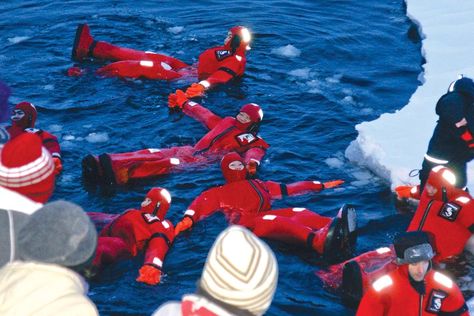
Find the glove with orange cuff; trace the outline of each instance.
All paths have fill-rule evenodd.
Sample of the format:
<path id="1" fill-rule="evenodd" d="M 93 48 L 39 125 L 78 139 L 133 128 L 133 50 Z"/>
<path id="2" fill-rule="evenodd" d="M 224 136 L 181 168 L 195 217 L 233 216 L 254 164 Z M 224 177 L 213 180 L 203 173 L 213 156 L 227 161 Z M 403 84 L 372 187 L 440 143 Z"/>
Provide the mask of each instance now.
<path id="1" fill-rule="evenodd" d="M 168 96 L 168 105 L 170 109 L 177 110 L 182 110 L 183 106 L 189 101 L 186 95 L 183 91 L 178 89 L 173 95 L 173 93 Z"/>
<path id="2" fill-rule="evenodd" d="M 62 172 L 63 168 L 62 164 L 61 159 L 57 157 L 53 157 L 54 167 L 55 165 L 54 175 L 56 176 L 60 174 Z"/>
<path id="3" fill-rule="evenodd" d="M 246 168 L 249 176 L 255 176 L 257 169 L 259 165 L 257 162 L 258 161 L 250 160 L 247 164 Z"/>
<path id="4" fill-rule="evenodd" d="M 204 91 L 205 93 L 206 89 L 202 84 L 198 83 L 194 83 L 189 87 L 187 88 L 186 92 L 186 96 L 189 98 L 200 97 L 204 96 Z"/>
<path id="5" fill-rule="evenodd" d="M 419 199 L 420 197 L 419 186 L 402 185 L 395 187 L 395 191 L 398 199 L 409 199 L 407 198 Z"/>
<path id="6" fill-rule="evenodd" d="M 159 283 L 161 278 L 161 270 L 154 266 L 150 265 L 144 265 L 140 268 L 139 273 L 139 275 L 136 280 L 138 282 L 147 283 L 145 284 L 151 285 L 155 285 Z"/>
<path id="7" fill-rule="evenodd" d="M 192 219 L 188 217 L 184 217 L 175 227 L 175 236 L 176 236 L 183 231 L 185 231 L 189 229 L 193 224 L 193 223 Z"/>
<path id="8" fill-rule="evenodd" d="M 334 180 L 332 181 L 324 182 L 323 185 L 325 189 L 333 188 L 341 185 L 346 181 L 343 180 Z"/>

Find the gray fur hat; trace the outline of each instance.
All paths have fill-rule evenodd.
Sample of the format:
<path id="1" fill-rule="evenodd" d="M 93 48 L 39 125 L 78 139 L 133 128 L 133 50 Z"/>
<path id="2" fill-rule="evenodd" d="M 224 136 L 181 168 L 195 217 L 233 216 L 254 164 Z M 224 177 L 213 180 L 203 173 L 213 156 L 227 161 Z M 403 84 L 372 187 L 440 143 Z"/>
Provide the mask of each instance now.
<path id="1" fill-rule="evenodd" d="M 90 261 L 94 257 L 97 241 L 97 233 L 95 228 L 89 218 L 81 207 L 73 203 L 61 200 L 46 204 L 32 215 L 26 224 L 21 228 L 18 238 L 18 256 L 21 260 L 36 261 L 56 264 L 78 270 Z"/>

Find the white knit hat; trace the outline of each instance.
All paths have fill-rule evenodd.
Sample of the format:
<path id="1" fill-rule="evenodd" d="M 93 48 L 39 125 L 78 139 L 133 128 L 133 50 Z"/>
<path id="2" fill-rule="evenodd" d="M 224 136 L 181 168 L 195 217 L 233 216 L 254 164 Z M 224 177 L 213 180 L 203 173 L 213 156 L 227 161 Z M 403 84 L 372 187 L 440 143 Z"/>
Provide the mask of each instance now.
<path id="1" fill-rule="evenodd" d="M 209 253 L 204 268 L 199 286 L 214 298 L 227 304 L 249 311 L 255 315 L 263 315 L 271 304 L 278 280 L 278 267 L 276 259 L 271 249 L 251 232 L 240 226 L 230 226 L 219 235 Z"/>

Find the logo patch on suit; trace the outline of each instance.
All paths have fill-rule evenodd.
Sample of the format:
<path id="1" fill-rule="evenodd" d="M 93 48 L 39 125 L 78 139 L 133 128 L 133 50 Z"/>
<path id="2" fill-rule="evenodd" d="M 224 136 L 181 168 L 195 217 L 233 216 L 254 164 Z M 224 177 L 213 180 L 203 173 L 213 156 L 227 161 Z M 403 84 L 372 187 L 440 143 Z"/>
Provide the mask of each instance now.
<path id="1" fill-rule="evenodd" d="M 142 215 L 145 221 L 146 222 L 150 224 L 158 221 L 162 221 L 156 216 L 148 213 L 143 213 Z"/>
<path id="2" fill-rule="evenodd" d="M 216 50 L 215 53 L 217 60 L 220 61 L 232 55 L 230 51 L 228 50 Z"/>
<path id="3" fill-rule="evenodd" d="M 254 135 L 250 133 L 244 133 L 236 136 L 237 142 L 242 146 L 247 145 L 259 139 Z"/>
<path id="4" fill-rule="evenodd" d="M 450 221 L 455 221 L 462 207 L 454 203 L 448 202 L 450 203 L 446 203 L 440 211 L 438 215 L 443 218 Z"/>
<path id="5" fill-rule="evenodd" d="M 432 291 L 429 298 L 426 310 L 428 312 L 436 313 L 440 312 L 442 305 L 443 300 L 447 297 L 447 293 L 443 291 L 436 290 L 432 290 Z"/>

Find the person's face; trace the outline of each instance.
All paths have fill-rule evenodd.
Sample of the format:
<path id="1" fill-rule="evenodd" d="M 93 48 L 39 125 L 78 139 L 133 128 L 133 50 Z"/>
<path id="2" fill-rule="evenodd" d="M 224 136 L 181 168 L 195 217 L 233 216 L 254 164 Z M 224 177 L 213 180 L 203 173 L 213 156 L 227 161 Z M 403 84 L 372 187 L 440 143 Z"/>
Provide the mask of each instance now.
<path id="1" fill-rule="evenodd" d="M 225 45 L 231 40 L 232 36 L 232 32 L 229 31 L 226 38 L 224 42 Z"/>
<path id="2" fill-rule="evenodd" d="M 149 205 L 150 205 L 150 204 L 152 201 L 150 198 L 146 197 L 141 204 L 141 207 L 145 207 Z"/>
<path id="3" fill-rule="evenodd" d="M 14 109 L 12 112 L 11 120 L 14 121 L 20 121 L 25 116 L 25 112 L 23 110 L 19 109 Z"/>
<path id="4" fill-rule="evenodd" d="M 411 277 L 416 281 L 422 281 L 424 278 L 428 270 L 429 265 L 429 261 L 424 260 L 426 261 L 421 261 L 417 263 L 409 264 L 408 267 L 408 271 Z"/>
<path id="5" fill-rule="evenodd" d="M 251 121 L 251 120 L 248 114 L 243 112 L 239 112 L 239 113 L 236 117 L 237 121 L 238 121 L 243 124 L 250 123 Z"/>
<path id="6" fill-rule="evenodd" d="M 438 191 L 435 187 L 428 183 L 426 183 L 424 190 L 426 190 L 427 194 L 427 195 L 431 197 L 435 195 Z"/>
<path id="7" fill-rule="evenodd" d="M 233 162 L 229 163 L 229 169 L 232 170 L 239 170 L 239 171 L 244 169 L 244 166 L 242 162 L 240 161 L 231 161 Z"/>

